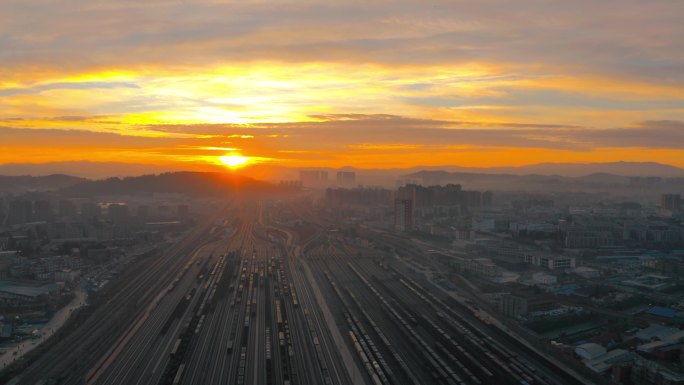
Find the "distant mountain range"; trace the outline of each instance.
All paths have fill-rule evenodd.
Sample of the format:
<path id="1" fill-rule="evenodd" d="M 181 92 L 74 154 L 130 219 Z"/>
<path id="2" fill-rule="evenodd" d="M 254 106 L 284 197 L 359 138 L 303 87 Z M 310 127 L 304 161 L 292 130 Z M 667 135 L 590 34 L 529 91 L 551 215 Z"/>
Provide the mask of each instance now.
<path id="1" fill-rule="evenodd" d="M 488 168 L 488 173 L 503 173 L 521 175 L 535 174 L 546 175 L 559 175 L 569 177 L 577 177 L 595 174 L 609 174 L 625 176 L 649 176 L 672 177 L 684 177 L 684 169 L 669 165 L 652 162 L 610 162 L 606 163 L 543 163 L 517 167 L 500 167 Z M 472 168 L 468 171 L 474 171 Z"/>
<path id="2" fill-rule="evenodd" d="M 14 163 L 0 164 L 0 175 L 5 175 L 18 176 L 22 175 L 43 176 L 58 174 L 72 175 L 90 179 L 100 179 L 112 177 L 123 177 L 156 174 L 167 172 L 180 171 L 195 171 L 190 168 L 186 169 L 178 167 L 172 167 L 156 165 L 116 162 L 71 161 L 72 162 L 29 163 Z"/>
<path id="3" fill-rule="evenodd" d="M 334 179 L 334 173 L 339 170 L 356 171 L 361 183 L 372 184 L 371 179 L 376 177 L 385 182 L 389 182 L 397 177 L 425 170 L 485 174 L 501 174 L 524 175 L 534 174 L 576 177 L 602 173 L 625 176 L 641 176 L 684 177 L 684 169 L 669 165 L 652 162 L 612 162 L 608 163 L 544 163 L 513 167 L 466 167 L 449 165 L 439 166 L 418 166 L 407 168 L 395 168 L 377 169 L 346 167 L 340 168 L 311 167 L 303 168 L 290 168 L 269 164 L 256 165 L 245 169 L 244 174 L 260 179 L 278 180 L 285 179 L 297 179 L 299 170 L 304 169 L 318 169 L 331 171 L 330 178 Z M 111 177 L 123 177 L 155 174 L 178 171 L 207 171 L 207 166 L 197 166 L 190 164 L 183 167 L 164 166 L 118 162 L 102 162 L 76 161 L 74 162 L 25 163 L 0 164 L 0 175 L 18 176 L 22 175 L 43 176 L 55 174 L 71 175 L 92 179 L 99 179 Z M 220 172 L 224 169 L 217 165 L 212 171 Z"/>
<path id="4" fill-rule="evenodd" d="M 75 197 L 84 197 L 110 195 L 132 195 L 158 193 L 177 193 L 199 196 L 213 196 L 237 193 L 253 195 L 265 195 L 292 191 L 291 187 L 287 187 L 229 172 L 173 172 L 153 175 L 95 180 L 96 181 L 65 175 L 35 176 L 0 176 L 0 194 L 48 191 L 58 191 L 65 195 Z M 525 175 L 421 170 L 410 174 L 387 176 L 360 174 L 357 178 L 357 183 L 378 186 L 384 177 L 387 181 L 385 187 L 394 188 L 397 180 L 428 185 L 452 183 L 461 184 L 464 189 L 550 193 L 560 192 L 569 193 L 581 192 L 628 196 L 654 196 L 658 194 L 684 191 L 684 177 L 655 177 L 625 176 L 606 173 L 596 173 L 577 177 L 569 176 L 530 174 Z"/>
<path id="5" fill-rule="evenodd" d="M 45 191 L 56 190 L 77 184 L 88 180 L 87 179 L 65 175 L 58 174 L 54 175 L 33 177 L 35 176 L 8 176 L 0 175 L 0 192 L 15 192 L 38 191 Z"/>
<path id="6" fill-rule="evenodd" d="M 59 174 L 44 176 L 6 176 L 0 175 L 0 193 L 16 193 L 54 191 L 58 191 L 68 196 L 79 197 L 106 195 L 131 195 L 153 193 L 181 193 L 189 195 L 213 195 L 240 192 L 252 194 L 275 192 L 282 192 L 286 188 L 267 182 L 259 181 L 249 177 L 225 172 L 220 173 L 208 172 L 175 172 L 122 178 L 117 177 L 92 181 L 88 179 Z"/>
<path id="7" fill-rule="evenodd" d="M 420 183 L 424 185 L 454 183 L 460 184 L 466 189 L 551 193 L 560 192 L 581 192 L 628 196 L 653 196 L 663 193 L 684 191 L 684 169 L 657 163 L 615 162 L 582 164 L 574 163 L 547 163 L 516 167 L 474 168 L 457 166 L 429 167 L 415 167 L 403 169 L 309 168 L 328 171 L 329 185 L 335 186 L 335 173 L 340 170 L 355 171 L 357 175 L 355 184 L 394 188 L 398 180 Z M 66 162 L 28 165 L 0 165 L 0 172 L 15 171 L 31 171 L 37 175 L 43 170 L 50 171 L 60 169 L 83 172 L 76 177 L 61 174 L 42 176 L 0 176 L 0 193 L 14 193 L 57 190 L 71 196 L 128 195 L 151 193 L 181 193 L 189 195 L 212 195 L 240 192 L 251 194 L 264 194 L 286 191 L 284 187 L 264 181 L 273 181 L 299 179 L 299 169 L 263 164 L 250 167 L 233 174 L 219 167 L 217 172 L 204 172 L 184 171 L 159 174 L 155 166 L 120 163 Z M 93 181 L 79 177 L 85 175 L 96 178 L 98 173 L 123 173 L 149 171 L 148 175 L 103 179 Z"/>
<path id="8" fill-rule="evenodd" d="M 497 191 L 519 191 L 545 193 L 599 193 L 612 195 L 633 196 L 655 196 L 659 194 L 684 191 L 684 177 L 636 176 L 626 176 L 607 173 L 596 173 L 588 175 L 578 176 L 545 175 L 535 174 L 520 175 L 510 174 L 490 174 L 482 173 L 435 171 L 423 170 L 413 173 L 404 175 L 400 178 L 407 183 L 417 183 L 423 185 L 434 185 L 451 183 L 462 185 L 464 189 L 488 190 Z"/>
<path id="9" fill-rule="evenodd" d="M 556 175 L 570 177 L 577 177 L 600 173 L 627 176 L 649 176 L 672 177 L 684 177 L 684 169 L 669 165 L 652 162 L 611 162 L 609 163 L 542 163 L 522 166 L 508 167 L 473 167 L 451 166 L 417 166 L 406 169 L 391 169 L 386 171 L 401 171 L 402 175 L 423 171 L 440 171 L 485 174 L 540 175 Z M 371 171 L 384 171 L 382 170 L 373 170 L 357 169 L 358 173 L 367 173 Z"/>
<path id="10" fill-rule="evenodd" d="M 287 191 L 287 188 L 247 177 L 231 173 L 197 172 L 175 172 L 156 175 L 150 175 L 122 178 L 112 178 L 94 181 L 84 181 L 64 188 L 60 191 L 66 195 L 77 197 L 111 195 L 130 195 L 156 193 L 179 193 L 189 195 L 198 195 L 207 196 L 234 193 L 253 195 Z"/>
<path id="11" fill-rule="evenodd" d="M 406 168 L 369 169 L 352 167 L 332 168 L 319 167 L 299 168 L 289 168 L 266 165 L 256 165 L 249 170 L 261 174 L 268 174 L 270 179 L 298 179 L 300 170 L 326 170 L 329 174 L 329 180 L 334 181 L 336 171 L 354 171 L 357 175 L 357 182 L 366 185 L 378 185 L 393 186 L 396 179 L 422 171 L 431 171 L 454 172 L 486 175 L 490 174 L 505 175 L 536 175 L 574 177 L 588 176 L 594 174 L 608 174 L 620 176 L 650 176 L 674 178 L 679 177 L 684 177 L 684 169 L 669 165 L 651 162 L 613 162 L 609 163 L 544 163 L 514 167 L 483 167 L 441 166 L 418 166 Z"/>

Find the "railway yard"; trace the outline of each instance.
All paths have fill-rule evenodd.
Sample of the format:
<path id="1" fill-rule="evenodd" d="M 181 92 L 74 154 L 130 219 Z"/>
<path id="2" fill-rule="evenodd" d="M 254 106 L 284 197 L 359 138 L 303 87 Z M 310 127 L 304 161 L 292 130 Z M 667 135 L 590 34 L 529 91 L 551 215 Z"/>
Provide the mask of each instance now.
<path id="1" fill-rule="evenodd" d="M 213 236 L 202 226 L 171 250 L 131 272 L 131 276 L 114 283 L 107 306 L 98 307 L 78 329 L 51 348 L 11 383 L 20 384 L 158 384 L 163 385 L 260 384 L 365 384 L 378 385 L 405 384 L 578 384 L 583 382 L 497 328 L 476 317 L 471 307 L 443 295 L 422 277 L 413 275 L 410 267 L 398 259 L 360 253 L 352 246 L 327 238 L 321 230 L 305 242 L 283 228 L 269 228 L 258 205 L 235 213 L 237 230 L 229 235 Z"/>
<path id="2" fill-rule="evenodd" d="M 229 239 L 206 245 L 187 263 L 154 307 L 148 319 L 132 337 L 115 359 L 90 374 L 86 383 L 99 384 L 318 384 L 343 384 L 350 383 L 331 343 L 327 328 L 311 309 L 312 305 L 306 287 L 295 279 L 297 273 L 291 271 L 283 244 L 266 240 L 265 234 L 255 222 L 245 221 L 237 234 Z"/>
<path id="3" fill-rule="evenodd" d="M 337 312 L 337 324 L 347 331 L 350 343 L 372 384 L 580 384 L 580 380 L 558 369 L 544 358 L 476 317 L 470 308 L 442 295 L 423 279 L 410 277 L 411 269 L 381 259 L 356 256 L 354 252 L 345 252 L 347 245 L 319 245 L 310 251 L 308 259 L 323 290 Z"/>

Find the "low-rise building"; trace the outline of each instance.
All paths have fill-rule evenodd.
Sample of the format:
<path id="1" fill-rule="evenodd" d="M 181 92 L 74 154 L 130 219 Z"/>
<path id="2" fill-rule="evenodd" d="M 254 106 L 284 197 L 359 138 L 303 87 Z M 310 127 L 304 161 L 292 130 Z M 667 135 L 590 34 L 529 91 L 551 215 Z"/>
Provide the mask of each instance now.
<path id="1" fill-rule="evenodd" d="M 558 304 L 552 296 L 543 293 L 535 294 L 524 292 L 520 292 L 515 294 L 509 293 L 501 295 L 499 302 L 499 310 L 507 316 L 515 318 L 526 315 L 532 312 L 543 311 L 556 308 Z"/>
<path id="2" fill-rule="evenodd" d="M 537 284 L 546 285 L 555 285 L 557 282 L 557 277 L 553 275 L 542 272 L 539 272 L 532 275 L 532 282 Z"/>
<path id="3" fill-rule="evenodd" d="M 572 272 L 586 279 L 597 278 L 601 275 L 600 274 L 599 270 L 589 267 L 584 266 L 580 266 L 572 270 Z"/>
<path id="4" fill-rule="evenodd" d="M 639 340 L 648 342 L 656 340 L 663 340 L 667 337 L 679 331 L 678 329 L 661 325 L 655 324 L 651 324 L 649 327 L 642 329 L 635 334 L 635 337 Z"/>
<path id="5" fill-rule="evenodd" d="M 651 274 L 647 274 L 638 277 L 634 279 L 623 281 L 622 284 L 644 290 L 649 291 L 660 291 L 667 288 L 672 286 L 672 278 L 666 276 Z"/>
<path id="6" fill-rule="evenodd" d="M 576 259 L 573 257 L 541 253 L 525 253 L 522 258 L 523 262 L 546 268 L 550 270 L 558 270 L 571 269 L 576 267 Z"/>
<path id="7" fill-rule="evenodd" d="M 468 260 L 467 259 L 464 266 L 465 270 L 475 273 L 475 274 L 487 277 L 498 277 L 501 273 L 499 268 L 490 258 L 473 258 Z"/>
<path id="8" fill-rule="evenodd" d="M 575 347 L 575 354 L 583 360 L 593 360 L 607 353 L 607 349 L 599 344 L 593 343 L 584 343 Z"/>
<path id="9" fill-rule="evenodd" d="M 610 370 L 615 364 L 632 361 L 634 358 L 634 354 L 624 349 L 615 349 L 593 359 L 583 361 L 586 367 L 598 374 L 602 374 Z"/>
<path id="10" fill-rule="evenodd" d="M 636 359 L 633 364 L 631 370 L 631 380 L 633 385 L 684 385 L 684 373 L 672 369 L 653 361 L 642 359 Z"/>
<path id="11" fill-rule="evenodd" d="M 5 282 L 0 282 L 0 300 L 6 303 L 15 304 L 29 303 L 36 302 L 38 298 L 42 296 L 55 294 L 60 290 L 57 284 L 50 284 L 38 286 L 17 285 Z"/>
<path id="12" fill-rule="evenodd" d="M 54 276 L 54 280 L 57 282 L 72 282 L 77 279 L 80 275 L 80 271 L 76 270 L 67 269 L 63 269 L 61 270 L 55 271 Z"/>

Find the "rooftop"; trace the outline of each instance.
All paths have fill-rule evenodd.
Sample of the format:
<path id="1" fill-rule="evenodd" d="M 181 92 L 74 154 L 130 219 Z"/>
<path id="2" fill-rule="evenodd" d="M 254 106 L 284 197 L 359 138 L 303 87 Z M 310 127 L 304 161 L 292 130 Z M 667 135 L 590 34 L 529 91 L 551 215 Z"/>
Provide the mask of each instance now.
<path id="1" fill-rule="evenodd" d="M 598 344 L 594 343 L 583 343 L 585 344 L 578 345 L 575 349 L 576 354 L 584 359 L 588 359 L 590 360 L 601 356 L 606 354 L 606 349 L 602 346 Z"/>
<path id="2" fill-rule="evenodd" d="M 671 308 L 658 306 L 655 306 L 650 308 L 647 312 L 649 314 L 661 317 L 668 318 L 672 318 L 676 315 L 677 311 L 675 309 Z"/>
<path id="3" fill-rule="evenodd" d="M 636 337 L 641 340 L 648 341 L 655 339 L 662 340 L 671 335 L 675 333 L 679 332 L 679 330 L 675 328 L 665 326 L 656 324 L 651 324 L 648 328 L 643 329 L 636 333 Z"/>
<path id="4" fill-rule="evenodd" d="M 0 282 L 0 292 L 14 294 L 31 297 L 36 297 L 42 295 L 51 293 L 57 291 L 57 284 L 50 284 L 39 286 L 32 286 L 16 284 L 8 282 Z"/>
<path id="5" fill-rule="evenodd" d="M 616 349 L 611 351 L 610 351 L 605 354 L 590 360 L 585 360 L 584 362 L 587 367 L 597 373 L 603 373 L 611 369 L 614 363 L 621 362 L 631 361 L 633 358 L 632 354 L 629 351 L 621 349 Z"/>

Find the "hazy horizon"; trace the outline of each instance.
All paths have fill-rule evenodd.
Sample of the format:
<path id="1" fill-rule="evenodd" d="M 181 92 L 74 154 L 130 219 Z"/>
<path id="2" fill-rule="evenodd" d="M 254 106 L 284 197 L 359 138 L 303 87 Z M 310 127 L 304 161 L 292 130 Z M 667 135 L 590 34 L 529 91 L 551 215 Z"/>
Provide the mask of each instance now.
<path id="1" fill-rule="evenodd" d="M 0 176 L 47 176 L 60 174 L 96 180 L 113 177 L 130 177 L 178 172 L 227 172 L 251 177 L 255 179 L 271 181 L 296 180 L 300 178 L 299 172 L 303 170 L 354 171 L 361 176 L 366 176 L 366 183 L 372 183 L 374 178 L 391 178 L 384 181 L 393 183 L 396 178 L 423 171 L 431 172 L 464 173 L 469 174 L 538 175 L 573 177 L 580 177 L 595 174 L 610 174 L 619 176 L 666 177 L 684 177 L 684 169 L 671 165 L 653 162 L 631 162 L 573 163 L 549 162 L 507 167 L 469 167 L 458 165 L 437 165 L 431 166 L 421 165 L 386 168 L 362 168 L 349 166 L 337 167 L 291 167 L 262 164 L 250 164 L 235 168 L 216 165 L 212 167 L 191 165 L 171 166 L 135 163 L 115 162 L 95 162 L 83 160 L 78 161 L 35 163 L 10 163 L 0 164 Z"/>
<path id="2" fill-rule="evenodd" d="M 121 161 L 170 168 L 202 170 L 257 164 L 299 167 L 399 168 L 456 164 L 466 167 L 507 167 L 549 162 L 658 162 L 684 168 L 684 32 L 679 4 L 668 2 L 477 2 L 436 1 L 426 5 L 416 1 L 347 3 L 341 2 L 267 1 L 241 3 L 207 0 L 187 4 L 180 2 L 38 2 L 33 0 L 0 4 L 0 61 L 0 133 L 5 151 L 0 152 L 0 163 L 95 161 Z"/>

